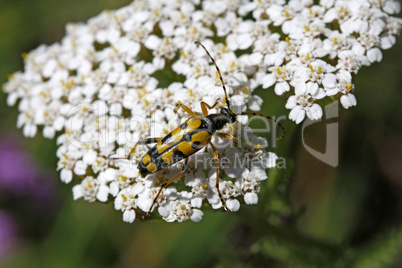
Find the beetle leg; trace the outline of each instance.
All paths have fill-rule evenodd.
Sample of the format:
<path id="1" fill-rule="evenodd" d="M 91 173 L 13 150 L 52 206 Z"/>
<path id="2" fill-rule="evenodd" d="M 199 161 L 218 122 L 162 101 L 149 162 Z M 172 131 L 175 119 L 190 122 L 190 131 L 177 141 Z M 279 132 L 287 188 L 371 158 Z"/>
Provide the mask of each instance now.
<path id="1" fill-rule="evenodd" d="M 188 158 L 186 158 L 183 166 L 182 171 L 183 173 L 187 172 L 189 167 L 189 163 Z"/>
<path id="2" fill-rule="evenodd" d="M 131 160 L 134 155 L 136 147 L 140 144 L 142 145 L 147 144 L 156 143 L 163 139 L 161 138 L 146 138 L 139 140 L 133 147 L 130 151 L 128 157 L 109 157 L 109 159 L 113 160 L 124 159 Z"/>
<path id="3" fill-rule="evenodd" d="M 194 112 L 187 106 L 185 105 L 180 101 L 178 101 L 178 105 L 177 106 L 174 110 L 175 113 L 177 113 L 177 111 L 181 108 L 191 116 L 196 116 Z"/>
<path id="4" fill-rule="evenodd" d="M 213 155 L 215 161 L 216 169 L 216 185 L 215 185 L 222 204 L 222 206 L 226 212 L 230 212 L 229 211 L 224 200 L 220 190 L 219 187 L 219 158 L 218 153 L 215 146 L 214 146 L 212 142 L 209 142 L 210 145 L 212 149 Z"/>
<path id="5" fill-rule="evenodd" d="M 231 135 L 227 133 L 216 133 L 217 135 L 223 138 L 234 141 L 235 142 L 239 141 L 238 140 L 237 138 L 232 135 Z"/>
<path id="6" fill-rule="evenodd" d="M 206 102 L 202 101 L 201 103 L 201 107 L 203 115 L 204 116 L 208 116 L 208 111 L 206 110 L 210 109 L 208 110 L 215 108 L 213 107 L 217 106 L 220 100 L 220 98 L 218 98 L 215 103 L 211 106 L 209 106 Z"/>
<path id="7" fill-rule="evenodd" d="M 182 170 L 183 171 L 171 179 L 167 181 L 162 183 L 158 192 L 155 198 L 154 199 L 152 204 L 149 210 L 144 217 L 145 219 L 149 217 L 152 211 L 152 210 L 156 203 L 163 189 L 164 188 L 174 181 L 179 178 L 186 173 L 189 167 L 188 158 L 186 158 Z"/>

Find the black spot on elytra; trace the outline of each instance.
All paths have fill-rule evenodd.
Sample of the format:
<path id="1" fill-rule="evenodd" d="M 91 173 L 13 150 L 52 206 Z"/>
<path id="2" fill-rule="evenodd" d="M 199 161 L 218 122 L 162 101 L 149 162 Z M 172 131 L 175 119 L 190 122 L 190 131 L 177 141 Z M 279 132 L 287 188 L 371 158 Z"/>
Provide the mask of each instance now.
<path id="1" fill-rule="evenodd" d="M 199 149 L 200 147 L 200 142 L 198 141 L 196 141 L 192 143 L 191 146 L 193 149 Z"/>
<path id="2" fill-rule="evenodd" d="M 183 123 L 180 127 L 183 131 L 185 129 L 189 126 L 188 125 L 187 123 Z"/>
<path id="3" fill-rule="evenodd" d="M 186 157 L 184 153 L 179 150 L 174 150 L 172 154 L 173 162 L 177 162 L 185 158 Z"/>
<path id="4" fill-rule="evenodd" d="M 191 137 L 192 135 L 186 132 L 186 133 L 183 134 L 183 140 L 189 142 L 191 141 Z"/>
<path id="5" fill-rule="evenodd" d="M 149 174 L 151 173 L 147 170 L 146 166 L 148 165 L 146 165 L 142 162 L 140 162 L 138 166 L 138 169 L 142 177 L 144 177 Z"/>
<path id="6" fill-rule="evenodd" d="M 158 157 L 153 160 L 153 161 L 157 169 L 157 170 L 161 170 L 166 168 L 170 165 L 164 161 L 161 157 Z"/>
<path id="7" fill-rule="evenodd" d="M 172 134 L 170 133 L 168 134 L 161 140 L 162 144 L 166 144 L 168 141 L 172 139 Z"/>

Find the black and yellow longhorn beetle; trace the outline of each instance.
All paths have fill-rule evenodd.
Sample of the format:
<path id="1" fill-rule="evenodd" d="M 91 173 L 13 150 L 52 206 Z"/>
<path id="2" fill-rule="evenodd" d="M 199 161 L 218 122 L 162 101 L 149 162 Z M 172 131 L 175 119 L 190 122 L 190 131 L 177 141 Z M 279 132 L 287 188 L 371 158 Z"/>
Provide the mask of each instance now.
<path id="1" fill-rule="evenodd" d="M 211 141 L 212 136 L 216 133 L 220 137 L 234 141 L 238 139 L 230 134 L 217 132 L 227 124 L 235 123 L 238 115 L 248 115 L 261 116 L 272 120 L 282 128 L 282 136 L 276 140 L 282 139 L 285 134 L 283 126 L 277 121 L 269 116 L 255 113 L 243 112 L 236 114 L 230 107 L 230 101 L 227 95 L 225 84 L 218 66 L 204 45 L 197 41 L 194 44 L 201 45 L 215 66 L 220 78 L 225 97 L 227 108 L 222 108 L 220 113 L 212 114 L 208 114 L 208 109 L 212 109 L 218 105 L 219 99 L 211 106 L 202 101 L 200 105 L 202 110 L 203 116 L 199 117 L 188 107 L 179 101 L 177 106 L 174 111 L 176 112 L 181 108 L 191 116 L 191 117 L 163 138 L 146 138 L 139 141 L 134 145 L 126 159 L 131 160 L 134 155 L 136 147 L 140 144 L 147 144 L 156 143 L 142 158 L 138 166 L 138 170 L 143 178 L 148 175 L 164 169 L 179 161 L 184 159 L 185 161 L 182 171 L 171 179 L 161 184 L 161 187 L 153 201 L 149 211 L 147 213 L 146 218 L 151 213 L 163 188 L 182 176 L 189 169 L 188 157 L 208 145 L 211 146 L 216 167 L 216 182 L 215 186 L 219 195 L 223 208 L 228 211 L 225 201 L 222 196 L 219 186 L 219 157 L 215 146 Z"/>

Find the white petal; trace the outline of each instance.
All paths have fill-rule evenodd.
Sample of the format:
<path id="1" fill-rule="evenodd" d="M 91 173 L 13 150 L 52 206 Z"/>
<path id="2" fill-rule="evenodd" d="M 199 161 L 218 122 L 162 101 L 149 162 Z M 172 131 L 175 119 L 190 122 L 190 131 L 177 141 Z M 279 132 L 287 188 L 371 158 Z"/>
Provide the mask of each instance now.
<path id="1" fill-rule="evenodd" d="M 115 197 L 116 197 L 119 191 L 119 185 L 116 181 L 112 181 L 114 182 L 111 182 L 109 186 L 110 192 L 111 195 Z"/>
<path id="2" fill-rule="evenodd" d="M 280 82 L 275 85 L 275 92 L 277 95 L 281 95 L 285 92 L 289 91 L 290 89 L 290 87 L 288 83 L 284 81 L 282 82 Z"/>
<path id="3" fill-rule="evenodd" d="M 77 161 L 74 168 L 74 172 L 75 174 L 80 176 L 85 174 L 87 166 L 83 161 L 79 160 L 80 161 Z"/>
<path id="4" fill-rule="evenodd" d="M 253 111 L 259 111 L 263 102 L 263 100 L 260 96 L 256 95 L 252 95 L 251 97 L 250 95 L 250 99 L 248 104 L 248 108 Z"/>
<path id="5" fill-rule="evenodd" d="M 123 221 L 131 223 L 133 223 L 136 217 L 135 211 L 132 209 L 124 211 L 123 216 Z"/>
<path id="6" fill-rule="evenodd" d="M 306 93 L 307 89 L 307 84 L 304 82 L 300 81 L 300 82 L 293 85 L 295 89 L 295 94 L 298 95 L 302 95 Z"/>
<path id="7" fill-rule="evenodd" d="M 350 107 L 355 106 L 357 102 L 355 96 L 353 94 L 349 93 L 345 95 L 343 95 L 340 99 L 341 103 L 345 109 L 348 109 Z"/>
<path id="8" fill-rule="evenodd" d="M 56 131 L 60 131 L 64 126 L 65 122 L 65 118 L 61 116 L 57 117 L 53 123 L 53 126 Z"/>
<path id="9" fill-rule="evenodd" d="M 337 19 L 337 13 L 335 8 L 331 8 L 333 9 L 330 9 L 325 13 L 323 21 L 327 23 L 330 22 L 332 22 L 336 17 Z"/>
<path id="10" fill-rule="evenodd" d="M 389 49 L 396 43 L 396 39 L 395 36 L 390 35 L 387 35 L 383 36 L 380 40 L 381 48 L 385 50 L 388 49 Z"/>
<path id="11" fill-rule="evenodd" d="M 120 193 L 119 195 L 117 195 L 114 201 L 114 208 L 117 210 L 121 210 L 121 209 L 123 205 L 123 199 Z"/>
<path id="12" fill-rule="evenodd" d="M 37 130 L 37 126 L 34 124 L 26 124 L 23 129 L 23 135 L 26 137 L 34 137 L 36 134 Z"/>
<path id="13" fill-rule="evenodd" d="M 236 199 L 228 199 L 226 202 L 227 207 L 231 212 L 235 212 L 239 210 L 240 206 L 240 202 Z"/>
<path id="14" fill-rule="evenodd" d="M 231 165 L 225 169 L 225 171 L 226 175 L 230 177 L 231 178 L 235 178 L 239 176 L 239 175 L 242 171 L 242 167 L 239 165 Z M 213 169 L 210 170 L 213 171 Z"/>
<path id="15" fill-rule="evenodd" d="M 167 217 L 170 213 L 170 211 L 168 207 L 164 206 L 160 206 L 159 208 L 158 206 L 158 213 L 163 217 Z"/>
<path id="16" fill-rule="evenodd" d="M 89 165 L 95 164 L 94 163 L 97 156 L 97 152 L 94 150 L 89 150 L 84 154 L 83 159 L 84 163 L 88 164 Z"/>
<path id="17" fill-rule="evenodd" d="M 289 119 L 296 121 L 297 124 L 301 122 L 304 118 L 305 114 L 305 111 L 298 105 L 294 107 L 289 114 Z"/>
<path id="18" fill-rule="evenodd" d="M 116 179 L 116 172 L 117 170 L 113 168 L 109 168 L 104 171 L 99 173 L 98 178 L 99 181 L 104 183 L 112 181 L 115 179 Z"/>
<path id="19" fill-rule="evenodd" d="M 162 35 L 165 36 L 172 36 L 174 33 L 174 25 L 172 21 L 168 20 L 164 20 L 163 22 L 159 23 L 159 27 L 160 27 L 162 31 Z"/>
<path id="20" fill-rule="evenodd" d="M 72 178 L 72 171 L 68 169 L 62 169 L 60 175 L 62 183 L 63 182 L 67 184 L 67 183 L 71 182 Z"/>
<path id="21" fill-rule="evenodd" d="M 307 115 L 309 119 L 314 120 L 320 119 L 322 117 L 323 113 L 321 106 L 315 103 L 307 110 Z"/>
<path id="22" fill-rule="evenodd" d="M 335 74 L 329 73 L 330 74 L 325 74 L 324 79 L 322 81 L 323 87 L 324 85 L 325 90 L 329 90 L 335 88 L 337 83 L 337 78 Z"/>
<path id="23" fill-rule="evenodd" d="M 296 100 L 296 96 L 292 95 L 294 96 L 291 96 L 289 97 L 285 106 L 288 109 L 294 109 L 292 108 L 296 107 L 297 104 Z"/>
<path id="24" fill-rule="evenodd" d="M 334 88 L 334 89 L 327 90 L 326 93 L 327 96 L 331 96 L 335 95 L 339 92 L 338 88 Z"/>
<path id="25" fill-rule="evenodd" d="M 397 1 L 385 1 L 383 8 L 383 10 L 389 14 L 398 14 L 400 11 L 400 3 Z"/>
<path id="26" fill-rule="evenodd" d="M 276 80 L 272 74 L 267 74 L 269 75 L 264 76 L 262 80 L 263 86 L 263 88 L 267 88 L 270 87 L 275 84 Z"/>
<path id="27" fill-rule="evenodd" d="M 262 181 L 262 180 L 266 180 L 268 177 L 266 173 L 265 169 L 258 168 L 254 167 L 253 169 L 252 167 L 252 172 L 258 179 Z M 270 168 L 275 167 L 276 163 L 276 160 L 270 157 L 263 160 L 264 161 L 263 163 L 264 167 Z"/>
<path id="28" fill-rule="evenodd" d="M 250 172 L 248 168 L 244 168 L 244 169 L 241 174 L 242 179 L 243 178 L 247 178 L 249 176 Z"/>
<path id="29" fill-rule="evenodd" d="M 296 120 L 295 119 L 296 124 L 299 124 L 302 120 L 303 122 L 303 120 L 305 116 L 305 110 L 301 110 L 298 114 Z"/>
<path id="30" fill-rule="evenodd" d="M 338 76 L 339 80 L 343 80 L 349 82 L 353 81 L 352 80 L 352 77 L 350 73 L 349 72 L 344 70 L 341 70 L 337 72 L 337 78 Z"/>
<path id="31" fill-rule="evenodd" d="M 356 56 L 359 56 L 364 55 L 365 51 L 365 49 L 361 44 L 357 43 L 356 42 L 354 46 L 353 44 L 352 51 Z"/>
<path id="32" fill-rule="evenodd" d="M 191 206 L 194 207 L 201 208 L 203 199 L 202 197 L 193 197 L 191 200 Z"/>
<path id="33" fill-rule="evenodd" d="M 201 210 L 197 209 L 193 209 L 190 218 L 192 221 L 197 222 L 201 221 L 203 216 L 203 212 Z"/>
<path id="34" fill-rule="evenodd" d="M 253 53 L 249 56 L 250 64 L 253 65 L 258 65 L 262 63 L 263 56 L 260 52 L 256 52 L 254 53 Z"/>
<path id="35" fill-rule="evenodd" d="M 18 100 L 18 94 L 14 93 L 16 92 L 13 92 L 9 93 L 9 94 L 7 98 L 7 105 L 9 106 L 13 106 L 15 105 L 17 100 Z"/>
<path id="36" fill-rule="evenodd" d="M 54 72 L 57 67 L 57 61 L 54 59 L 50 59 L 44 66 L 42 72 L 43 76 L 46 77 L 51 77 L 51 76 Z"/>
<path id="37" fill-rule="evenodd" d="M 81 185 L 79 184 L 80 185 L 75 185 L 72 190 L 73 194 L 73 199 L 76 200 L 82 197 L 83 196 L 82 189 Z"/>
<path id="38" fill-rule="evenodd" d="M 274 168 L 276 166 L 276 162 L 278 158 L 278 156 L 274 153 L 270 152 L 268 153 L 268 157 L 265 161 L 265 163 L 264 163 L 266 168 Z M 265 171 L 264 173 L 266 174 Z"/>
<path id="39" fill-rule="evenodd" d="M 382 53 L 380 49 L 378 48 L 372 48 L 367 51 L 367 56 L 368 60 L 372 63 L 378 61 L 376 62 L 380 62 L 382 59 Z"/>
<path id="40" fill-rule="evenodd" d="M 237 41 L 239 45 L 239 49 L 246 49 L 250 47 L 253 43 L 254 39 L 250 37 L 250 34 L 246 33 L 248 34 L 239 34 L 237 40 Z"/>
<path id="41" fill-rule="evenodd" d="M 318 84 L 316 83 L 308 82 L 306 86 L 306 93 L 310 93 L 310 95 L 315 95 L 317 93 L 318 89 Z"/>
<path id="42" fill-rule="evenodd" d="M 109 187 L 104 184 L 101 184 L 98 190 L 96 197 L 99 201 L 104 202 L 106 202 L 108 198 L 109 192 Z"/>
<path id="43" fill-rule="evenodd" d="M 161 39 L 155 35 L 150 35 L 147 39 L 144 44 L 146 48 L 153 50 L 157 49 L 161 41 Z"/>
<path id="44" fill-rule="evenodd" d="M 257 204 L 258 202 L 258 195 L 255 193 L 246 193 L 244 196 L 244 200 L 246 204 L 252 205 L 253 204 Z"/>
<path id="45" fill-rule="evenodd" d="M 153 202 L 154 201 L 149 198 L 138 198 L 137 205 L 139 208 L 145 212 L 148 212 L 150 209 L 152 205 Z"/>
<path id="46" fill-rule="evenodd" d="M 55 129 L 53 127 L 49 126 L 45 126 L 43 129 L 43 136 L 50 139 L 54 138 L 55 134 Z"/>

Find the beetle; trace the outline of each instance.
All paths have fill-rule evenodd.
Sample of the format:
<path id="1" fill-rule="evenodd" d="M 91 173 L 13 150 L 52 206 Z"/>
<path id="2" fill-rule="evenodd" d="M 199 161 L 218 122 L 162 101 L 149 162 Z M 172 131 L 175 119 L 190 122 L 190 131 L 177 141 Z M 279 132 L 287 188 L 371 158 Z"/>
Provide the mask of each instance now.
<path id="1" fill-rule="evenodd" d="M 225 211 L 229 211 L 223 198 L 219 186 L 219 156 L 216 148 L 211 141 L 213 135 L 217 135 L 225 139 L 228 139 L 236 142 L 237 138 L 227 133 L 218 132 L 227 124 L 231 124 L 235 123 L 238 115 L 248 115 L 261 116 L 273 120 L 282 130 L 282 136 L 276 140 L 282 139 L 285 135 L 285 131 L 282 125 L 276 120 L 270 116 L 256 113 L 243 112 L 239 113 L 235 113 L 231 108 L 225 85 L 220 70 L 215 61 L 206 48 L 201 42 L 197 41 L 194 43 L 201 46 L 205 51 L 215 66 L 220 79 L 225 96 L 227 107 L 221 109 L 219 113 L 212 114 L 208 114 L 208 110 L 215 108 L 218 104 L 220 99 L 217 99 L 215 103 L 211 106 L 203 101 L 200 103 L 203 116 L 197 116 L 190 108 L 179 101 L 177 107 L 173 110 L 176 112 L 181 109 L 191 116 L 183 123 L 163 138 L 146 138 L 139 141 L 134 145 L 129 154 L 125 159 L 131 160 L 135 153 L 136 147 L 141 144 L 147 144 L 156 143 L 142 158 L 138 165 L 138 171 L 144 179 L 147 175 L 155 173 L 164 169 L 179 161 L 184 160 L 185 162 L 183 166 L 182 171 L 171 179 L 162 183 L 158 192 L 150 208 L 145 217 L 149 216 L 159 197 L 163 189 L 177 179 L 184 175 L 189 168 L 188 157 L 207 146 L 211 146 L 213 156 L 216 168 L 216 187 L 220 200 Z"/>

